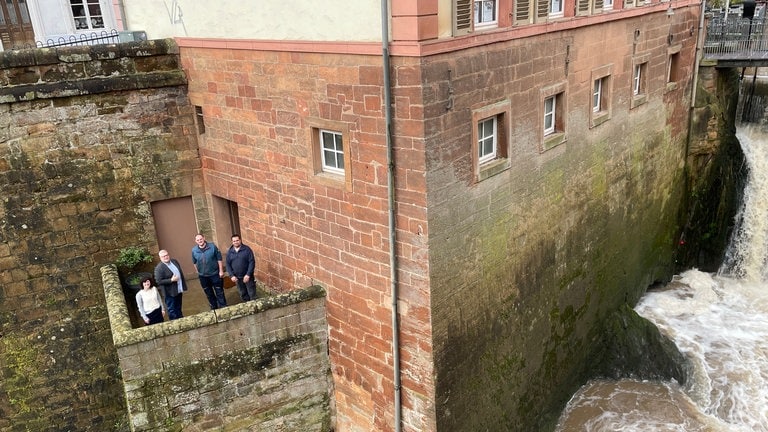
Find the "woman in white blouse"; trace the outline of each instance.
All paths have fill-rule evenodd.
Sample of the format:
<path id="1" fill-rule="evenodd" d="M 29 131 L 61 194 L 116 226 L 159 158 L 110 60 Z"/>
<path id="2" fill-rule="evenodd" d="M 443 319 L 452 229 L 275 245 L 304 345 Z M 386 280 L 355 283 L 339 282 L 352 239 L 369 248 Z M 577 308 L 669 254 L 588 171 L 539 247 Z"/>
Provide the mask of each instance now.
<path id="1" fill-rule="evenodd" d="M 166 315 L 166 307 L 157 288 L 152 285 L 152 281 L 148 276 L 141 280 L 142 289 L 136 294 L 136 302 L 142 318 L 147 325 L 163 322 Z"/>

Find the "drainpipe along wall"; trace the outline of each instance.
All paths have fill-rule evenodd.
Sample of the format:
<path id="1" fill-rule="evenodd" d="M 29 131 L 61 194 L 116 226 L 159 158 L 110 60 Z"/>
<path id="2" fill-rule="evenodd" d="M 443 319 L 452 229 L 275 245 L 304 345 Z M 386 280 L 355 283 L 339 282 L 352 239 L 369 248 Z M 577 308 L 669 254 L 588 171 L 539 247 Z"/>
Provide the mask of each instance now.
<path id="1" fill-rule="evenodd" d="M 382 38 L 383 83 L 384 89 L 384 105 L 386 128 L 387 162 L 388 170 L 388 211 L 390 264 L 392 327 L 393 341 L 392 339 L 393 361 L 394 405 L 394 427 L 396 432 L 401 432 L 401 394 L 399 340 L 399 326 L 397 302 L 398 298 L 398 287 L 396 247 L 395 209 L 396 203 L 395 196 L 392 127 L 392 115 L 390 65 L 389 46 L 389 9 L 388 0 L 381 0 Z"/>

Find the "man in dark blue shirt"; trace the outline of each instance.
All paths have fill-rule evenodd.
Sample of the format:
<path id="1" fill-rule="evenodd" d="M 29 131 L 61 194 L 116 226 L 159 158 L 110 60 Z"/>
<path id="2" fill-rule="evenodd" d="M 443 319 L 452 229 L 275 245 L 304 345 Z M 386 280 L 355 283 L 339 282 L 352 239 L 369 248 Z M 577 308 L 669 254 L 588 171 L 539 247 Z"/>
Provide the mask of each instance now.
<path id="1" fill-rule="evenodd" d="M 232 244 L 226 255 L 226 269 L 232 281 L 236 283 L 240 297 L 244 301 L 255 300 L 257 296 L 254 277 L 255 261 L 255 257 L 252 250 L 249 246 L 242 244 L 241 238 L 239 234 L 233 234 L 231 238 Z"/>
<path id="2" fill-rule="evenodd" d="M 203 234 L 199 233 L 194 237 L 196 245 L 192 249 L 192 261 L 197 270 L 200 284 L 205 293 L 212 311 L 213 310 L 227 306 L 223 285 L 224 268 L 221 253 L 215 244 L 207 242 Z"/>

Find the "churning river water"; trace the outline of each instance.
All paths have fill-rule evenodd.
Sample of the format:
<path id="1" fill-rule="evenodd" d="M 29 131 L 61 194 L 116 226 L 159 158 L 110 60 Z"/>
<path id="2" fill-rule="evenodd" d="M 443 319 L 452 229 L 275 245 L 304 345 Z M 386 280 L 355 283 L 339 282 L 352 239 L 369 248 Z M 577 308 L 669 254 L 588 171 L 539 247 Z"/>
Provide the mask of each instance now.
<path id="1" fill-rule="evenodd" d="M 749 166 L 749 175 L 733 238 L 723 266 L 717 275 L 692 269 L 676 276 L 664 289 L 646 293 L 635 308 L 639 314 L 653 322 L 676 343 L 679 349 L 692 360 L 693 372 L 686 384 L 629 380 L 590 382 L 573 395 L 558 423 L 557 432 L 678 432 L 753 432 L 768 431 L 768 127 L 744 123 L 738 127 L 737 134 Z"/>

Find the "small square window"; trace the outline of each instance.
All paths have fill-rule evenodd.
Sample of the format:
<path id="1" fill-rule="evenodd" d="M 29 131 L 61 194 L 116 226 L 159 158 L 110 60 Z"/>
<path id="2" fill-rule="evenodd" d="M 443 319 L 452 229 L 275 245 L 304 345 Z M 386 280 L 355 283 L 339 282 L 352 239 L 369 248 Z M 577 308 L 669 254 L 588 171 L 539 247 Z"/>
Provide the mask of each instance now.
<path id="1" fill-rule="evenodd" d="M 344 149 L 342 135 L 341 133 L 327 130 L 319 130 L 322 165 L 323 171 L 338 174 L 344 174 Z"/>
<path id="2" fill-rule="evenodd" d="M 473 0 L 474 24 L 474 29 L 480 29 L 484 27 L 495 27 L 498 23 L 498 0 Z"/>
<path id="3" fill-rule="evenodd" d="M 313 174 L 317 180 L 332 185 L 344 184 L 345 189 L 351 191 L 352 185 L 350 158 L 350 134 L 349 127 L 346 123 L 321 119 L 306 119 L 307 123 L 311 126 L 310 130 L 311 138 L 309 143 L 311 148 Z"/>

